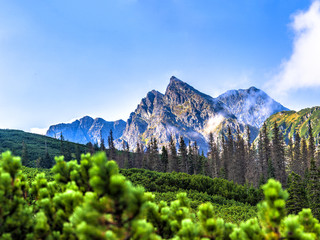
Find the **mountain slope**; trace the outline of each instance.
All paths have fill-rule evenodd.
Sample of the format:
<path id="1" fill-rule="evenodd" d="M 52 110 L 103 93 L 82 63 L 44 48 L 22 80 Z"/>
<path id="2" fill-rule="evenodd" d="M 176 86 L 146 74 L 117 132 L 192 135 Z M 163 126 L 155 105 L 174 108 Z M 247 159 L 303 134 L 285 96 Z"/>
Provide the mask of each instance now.
<path id="1" fill-rule="evenodd" d="M 101 139 L 107 139 L 111 129 L 113 132 L 113 136 L 115 140 L 121 137 L 125 128 L 126 123 L 122 119 L 114 122 L 108 122 L 101 118 L 94 119 L 88 116 L 82 118 L 71 123 L 64 123 L 51 126 L 48 130 L 46 134 L 48 136 L 56 138 L 60 138 L 61 134 L 63 135 L 64 139 L 70 141 L 85 144 L 89 142 L 96 143 L 100 143 Z"/>
<path id="2" fill-rule="evenodd" d="M 0 129 L 0 153 L 9 150 L 15 155 L 20 156 L 22 155 L 23 141 L 27 148 L 28 156 L 30 160 L 31 164 L 30 166 L 35 166 L 35 161 L 39 158 L 44 156 L 47 148 L 49 155 L 52 157 L 61 155 L 60 150 L 61 144 L 60 140 L 45 136 L 26 132 L 20 130 L 16 130 Z M 86 146 L 84 145 L 73 143 L 65 143 L 69 146 L 71 153 L 75 154 L 77 150 L 76 147 L 81 153 L 85 153 L 87 150 Z"/>
<path id="3" fill-rule="evenodd" d="M 315 107 L 303 109 L 297 112 L 295 111 L 280 112 L 275 114 L 271 116 L 266 120 L 267 128 L 272 129 L 276 121 L 278 125 L 283 134 L 285 140 L 287 143 L 289 138 L 294 136 L 294 133 L 298 132 L 301 135 L 299 136 L 308 138 L 308 126 L 309 120 L 312 125 L 313 131 L 313 135 L 316 139 L 317 143 L 319 143 L 320 137 L 320 106 Z"/>

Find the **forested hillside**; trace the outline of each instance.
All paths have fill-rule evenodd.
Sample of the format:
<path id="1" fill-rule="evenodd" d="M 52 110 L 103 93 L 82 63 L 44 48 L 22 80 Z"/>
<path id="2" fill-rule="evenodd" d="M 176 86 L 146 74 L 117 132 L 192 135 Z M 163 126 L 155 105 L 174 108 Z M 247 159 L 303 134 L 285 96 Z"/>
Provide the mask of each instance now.
<path id="1" fill-rule="evenodd" d="M 320 233 L 320 224 L 312 215 L 311 210 L 305 209 L 297 214 L 287 216 L 286 203 L 288 192 L 282 189 L 280 183 L 271 179 L 263 188 L 265 199 L 258 204 L 258 218 L 252 218 L 237 224 L 231 223 L 217 217 L 215 206 L 209 202 L 202 204 L 194 212 L 186 193 L 179 192 L 174 201 L 156 201 L 157 195 L 144 192 L 143 188 L 134 185 L 123 176 L 119 174 L 119 170 L 115 161 L 108 161 L 104 153 L 100 153 L 93 156 L 83 155 L 80 162 L 74 161 L 65 162 L 62 157 L 56 158 L 56 164 L 52 170 L 54 182 L 44 173 L 37 174 L 34 178 L 29 178 L 22 172 L 20 158 L 12 156 L 9 151 L 0 156 L 0 233 L 2 239 L 138 239 L 273 239 L 319 239 Z M 238 211 L 244 207 L 239 205 Z"/>
<path id="2" fill-rule="evenodd" d="M 47 168 L 51 167 L 54 163 L 54 156 L 64 155 L 67 160 L 76 159 L 80 159 L 81 153 L 87 152 L 87 146 L 70 142 L 64 141 L 41 135 L 37 134 L 30 133 L 19 130 L 0 129 L 0 152 L 3 152 L 9 150 L 14 154 L 22 157 L 22 162 L 24 166 Z"/>

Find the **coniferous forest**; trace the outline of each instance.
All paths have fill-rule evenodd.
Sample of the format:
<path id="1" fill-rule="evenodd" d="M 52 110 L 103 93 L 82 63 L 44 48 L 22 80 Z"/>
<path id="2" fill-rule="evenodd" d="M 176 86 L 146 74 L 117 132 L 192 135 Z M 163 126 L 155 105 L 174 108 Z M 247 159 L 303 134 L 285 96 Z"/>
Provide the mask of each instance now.
<path id="1" fill-rule="evenodd" d="M 115 148 L 111 130 L 108 139 L 108 148 L 102 139 L 100 146 L 89 143 L 85 145 L 69 143 L 62 138 L 54 141 L 55 147 L 61 157 L 52 157 L 47 149 L 52 148 L 47 142 L 36 160 L 32 160 L 27 143 L 23 141 L 21 145 L 21 158 L 15 157 L 9 152 L 2 153 L 0 164 L 0 209 L 1 219 L 0 230 L 2 239 L 187 239 L 320 239 L 320 225 L 318 221 L 320 215 L 319 156 L 312 133 L 312 124 L 308 125 L 308 138 L 303 138 L 296 134 L 285 143 L 276 122 L 270 132 L 264 123 L 257 140 L 253 142 L 239 133 L 234 136 L 228 128 L 228 134 L 219 140 L 209 135 L 209 151 L 207 156 L 199 152 L 196 142 L 186 144 L 181 136 L 177 144 L 171 137 L 170 143 L 159 150 L 157 139 L 152 138 L 146 146 L 137 143 L 137 148 L 131 151 L 126 143 L 121 150 Z M 246 136 L 251 136 L 248 127 Z"/>

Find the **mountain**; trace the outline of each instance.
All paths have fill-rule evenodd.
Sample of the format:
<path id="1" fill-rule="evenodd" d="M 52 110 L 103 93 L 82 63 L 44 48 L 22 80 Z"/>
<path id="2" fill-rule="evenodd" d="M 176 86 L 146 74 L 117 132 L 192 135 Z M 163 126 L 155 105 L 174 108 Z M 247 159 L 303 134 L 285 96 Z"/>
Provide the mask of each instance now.
<path id="1" fill-rule="evenodd" d="M 160 144 L 168 144 L 171 134 L 177 143 L 179 136 L 183 136 L 186 142 L 193 141 L 197 141 L 198 144 L 205 152 L 207 148 L 206 137 L 200 132 L 206 129 L 207 120 L 221 115 L 223 119 L 227 118 L 234 119 L 236 118 L 226 110 L 223 103 L 214 99 L 213 98 L 198 91 L 189 85 L 174 77 L 172 77 L 164 95 L 154 90 L 148 93 L 146 97 L 142 99 L 134 112 L 130 116 L 127 122 L 127 126 L 121 139 L 129 143 L 131 149 L 136 147 L 137 141 L 145 145 L 151 137 L 156 138 Z"/>
<path id="2" fill-rule="evenodd" d="M 154 90 L 148 93 L 146 97 L 142 99 L 134 112 L 132 112 L 127 122 L 127 125 L 121 140 L 128 142 L 130 147 L 135 149 L 137 141 L 145 145 L 151 137 L 157 138 L 161 145 L 167 145 L 171 134 L 178 143 L 179 136 L 183 136 L 186 142 L 192 141 L 196 141 L 202 151 L 207 152 L 207 142 L 209 133 L 213 132 L 216 138 L 222 133 L 226 134 L 229 125 L 233 134 L 235 134 L 238 128 L 244 134 L 246 124 L 250 126 L 251 132 L 251 139 L 256 138 L 263 121 L 272 114 L 278 111 L 289 110 L 280 104 L 271 99 L 266 93 L 253 87 L 247 90 L 235 90 L 229 91 L 216 98 L 210 96 L 200 92 L 191 86 L 175 77 L 171 77 L 170 82 L 164 95 Z"/>
<path id="3" fill-rule="evenodd" d="M 114 139 L 119 139 L 122 135 L 126 125 L 126 122 L 122 120 L 108 122 L 101 118 L 96 118 L 94 119 L 88 116 L 82 118 L 71 123 L 63 123 L 51 126 L 49 128 L 46 134 L 48 136 L 56 138 L 60 138 L 61 134 L 63 135 L 64 139 L 70 141 L 85 144 L 89 142 L 96 143 L 100 144 L 101 139 L 107 139 L 111 130 L 113 131 L 113 135 Z"/>
<path id="4" fill-rule="evenodd" d="M 271 116 L 266 120 L 267 128 L 269 131 L 273 128 L 275 121 L 278 125 L 282 133 L 286 142 L 288 142 L 289 138 L 294 136 L 294 133 L 298 132 L 301 137 L 308 138 L 308 125 L 310 120 L 311 125 L 313 129 L 313 137 L 315 137 L 318 144 L 320 140 L 320 106 L 315 107 L 303 109 L 297 112 L 295 111 L 280 112 L 275 114 Z"/>
<path id="5" fill-rule="evenodd" d="M 251 87 L 248 89 L 230 90 L 223 94 L 217 98 L 224 103 L 228 107 L 230 112 L 236 116 L 239 121 L 257 128 L 259 129 L 267 118 L 272 115 L 278 112 L 285 111 L 289 111 L 289 109 L 283 106 L 271 98 L 264 92 L 254 87 Z"/>
<path id="6" fill-rule="evenodd" d="M 107 122 L 100 118 L 94 119 L 86 117 L 69 124 L 59 124 L 50 127 L 47 133 L 48 136 L 56 137 L 60 137 L 61 131 L 65 139 L 81 143 L 87 143 L 88 141 L 100 143 L 100 132 L 102 133 L 102 137 L 106 139 L 109 134 L 109 129 L 113 129 L 116 147 L 121 148 L 123 142 L 127 142 L 130 148 L 135 149 L 138 142 L 146 146 L 151 138 L 157 138 L 159 147 L 167 145 L 171 135 L 178 144 L 180 135 L 184 137 L 186 144 L 196 141 L 202 151 L 207 152 L 208 145 L 207 142 L 209 133 L 213 132 L 214 136 L 221 139 L 221 134 L 225 136 L 229 126 L 234 135 L 239 130 L 243 135 L 248 124 L 251 131 L 251 140 L 255 139 L 262 124 L 271 114 L 288 109 L 275 101 L 262 91 L 254 87 L 245 90 L 241 89 L 228 91 L 216 98 L 214 98 L 195 89 L 191 86 L 175 77 L 172 76 L 164 94 L 154 90 L 148 92 L 146 96 L 132 113 L 126 123 L 121 120 L 114 122 Z"/>

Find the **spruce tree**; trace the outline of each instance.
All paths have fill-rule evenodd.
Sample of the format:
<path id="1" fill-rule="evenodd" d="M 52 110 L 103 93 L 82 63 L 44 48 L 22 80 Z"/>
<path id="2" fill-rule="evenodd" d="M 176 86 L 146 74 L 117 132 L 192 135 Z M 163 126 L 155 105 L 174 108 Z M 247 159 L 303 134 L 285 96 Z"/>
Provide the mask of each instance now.
<path id="1" fill-rule="evenodd" d="M 180 135 L 179 142 L 179 151 L 178 149 L 179 157 L 179 164 L 178 162 L 179 167 L 179 171 L 182 172 L 187 172 L 187 148 L 183 137 L 181 136 Z"/>
<path id="2" fill-rule="evenodd" d="M 106 149 L 104 142 L 104 140 L 105 139 L 101 138 L 100 143 L 100 151 L 105 151 Z"/>
<path id="3" fill-rule="evenodd" d="M 151 169 L 155 170 L 156 171 L 160 171 L 161 167 L 159 163 L 160 162 L 159 159 L 159 151 L 157 142 L 156 138 L 153 138 L 152 142 L 151 143 Z"/>
<path id="4" fill-rule="evenodd" d="M 29 155 L 28 151 L 27 146 L 23 140 L 22 145 L 22 156 L 21 154 L 22 161 L 22 165 L 25 166 L 30 166 L 29 164 L 30 158 L 29 160 Z"/>
<path id="5" fill-rule="evenodd" d="M 41 159 L 39 163 L 39 167 L 42 168 L 46 168 L 48 169 L 52 167 L 53 165 L 53 160 L 50 156 L 48 152 L 48 151 L 47 147 L 46 147 L 44 156 Z"/>
<path id="6" fill-rule="evenodd" d="M 60 140 L 60 155 L 64 156 L 65 152 L 65 148 L 64 139 L 62 132 L 61 131 Z"/>
<path id="7" fill-rule="evenodd" d="M 300 163 L 301 167 L 301 171 L 303 175 L 304 177 L 305 175 L 305 174 L 308 169 L 308 150 L 306 140 L 305 138 L 302 138 L 301 143 L 301 161 Z"/>
<path id="8" fill-rule="evenodd" d="M 77 143 L 75 146 L 75 153 L 76 159 L 78 162 L 79 164 L 81 159 L 81 154 L 79 145 Z"/>
<path id="9" fill-rule="evenodd" d="M 160 171 L 167 172 L 168 170 L 168 152 L 165 146 L 162 146 L 161 155 L 161 162 L 162 170 Z"/>
<path id="10" fill-rule="evenodd" d="M 315 162 L 313 159 L 310 164 L 310 168 L 309 172 L 307 176 L 307 192 L 309 203 L 309 205 L 315 218 L 320 219 L 320 170 L 316 167 Z"/>
<path id="11" fill-rule="evenodd" d="M 274 123 L 272 142 L 272 158 L 273 156 L 272 162 L 269 162 L 269 164 L 273 163 L 273 165 L 275 178 L 279 180 L 284 187 L 286 183 L 285 158 L 284 144 L 279 129 L 277 122 Z M 269 174 L 268 178 L 273 178 L 274 176 L 273 176 Z M 268 170 L 273 172 L 273 169 Z"/>
<path id="12" fill-rule="evenodd" d="M 304 171 L 302 167 L 301 148 L 301 140 L 300 136 L 298 132 L 296 132 L 294 136 L 294 140 L 293 155 L 293 159 L 292 168 L 291 166 L 292 171 L 301 176 L 305 175 L 304 174 Z"/>
<path id="13" fill-rule="evenodd" d="M 218 158 L 217 147 L 215 142 L 214 137 L 212 132 L 210 132 L 209 137 L 209 146 L 208 159 L 209 165 L 208 163 L 209 168 L 210 176 L 214 178 L 214 177 L 218 177 Z"/>
<path id="14" fill-rule="evenodd" d="M 234 166 L 235 172 L 234 179 L 236 183 L 240 184 L 244 184 L 245 182 L 245 178 L 246 162 L 245 157 L 246 159 L 245 147 L 244 140 L 241 136 L 240 134 L 240 130 L 238 128 L 237 133 L 236 152 L 236 153 L 234 156 Z"/>
<path id="15" fill-rule="evenodd" d="M 234 160 L 234 153 L 235 155 L 234 148 L 234 143 L 232 134 L 230 126 L 228 126 L 228 131 L 227 142 L 227 146 L 226 151 L 227 149 L 226 156 L 227 167 L 229 167 L 226 169 L 227 177 L 228 180 L 234 180 L 235 177 L 235 173 L 234 168 L 235 168 L 233 158 Z"/>
<path id="16" fill-rule="evenodd" d="M 294 161 L 294 151 L 292 137 L 289 137 L 287 149 L 287 157 L 289 165 L 288 167 L 291 172 L 292 172 L 292 169 Z"/>
<path id="17" fill-rule="evenodd" d="M 93 155 L 95 151 L 92 143 L 90 142 L 89 142 L 86 144 L 87 148 L 87 152 L 88 152 L 92 155 Z"/>
<path id="18" fill-rule="evenodd" d="M 193 149 L 191 145 L 191 141 L 189 141 L 188 148 L 188 166 L 187 173 L 190 174 L 194 174 L 194 158 Z"/>
<path id="19" fill-rule="evenodd" d="M 111 160 L 115 160 L 116 154 L 116 150 L 114 144 L 113 132 L 111 128 L 109 134 L 108 139 L 108 143 L 109 153 L 109 157 Z"/>
<path id="20" fill-rule="evenodd" d="M 194 168 L 195 174 L 204 174 L 204 164 L 203 159 L 199 154 L 199 149 L 196 141 L 195 141 L 192 147 L 193 151 L 193 158 Z"/>
<path id="21" fill-rule="evenodd" d="M 178 172 L 179 170 L 178 163 L 178 159 L 176 147 L 176 144 L 174 140 L 172 135 L 170 136 L 169 151 L 169 172 L 175 171 Z"/>
<path id="22" fill-rule="evenodd" d="M 269 175 L 268 173 L 272 172 L 273 163 L 272 161 L 271 154 L 271 149 L 270 142 L 267 131 L 267 127 L 266 123 L 264 123 L 262 129 L 262 150 L 263 158 L 262 162 L 263 166 L 263 174 L 264 176 L 268 176 Z"/>
<path id="23" fill-rule="evenodd" d="M 259 183 L 260 181 L 263 185 L 265 182 L 265 177 L 268 175 L 265 175 L 265 167 L 264 162 L 263 145 L 263 139 L 261 130 L 259 134 L 258 145 L 258 161 Z M 262 182 L 261 179 L 264 179 Z M 259 185 L 260 187 L 260 184 Z"/>
<path id="24" fill-rule="evenodd" d="M 219 177 L 224 179 L 228 179 L 228 171 L 229 167 L 228 156 L 228 152 L 227 143 L 225 142 L 225 138 L 222 134 L 221 139 L 221 145 L 222 151 L 221 155 L 222 165 L 219 170 Z"/>
<path id="25" fill-rule="evenodd" d="M 300 176 L 293 172 L 289 175 L 288 180 L 288 188 L 287 190 L 289 194 L 289 199 L 288 197 L 287 205 L 288 213 L 293 214 L 298 214 L 303 208 L 307 208 L 308 206 L 308 201 L 306 193 L 304 184 Z"/>
<path id="26" fill-rule="evenodd" d="M 136 152 L 135 157 L 135 167 L 140 168 L 142 168 L 143 159 L 144 151 L 143 153 L 143 148 L 139 142 L 137 142 Z"/>
<path id="27" fill-rule="evenodd" d="M 308 167 L 310 167 L 310 163 L 315 160 L 315 143 L 313 135 L 313 131 L 312 126 L 310 120 L 308 122 L 308 136 L 309 134 L 308 143 Z"/>

